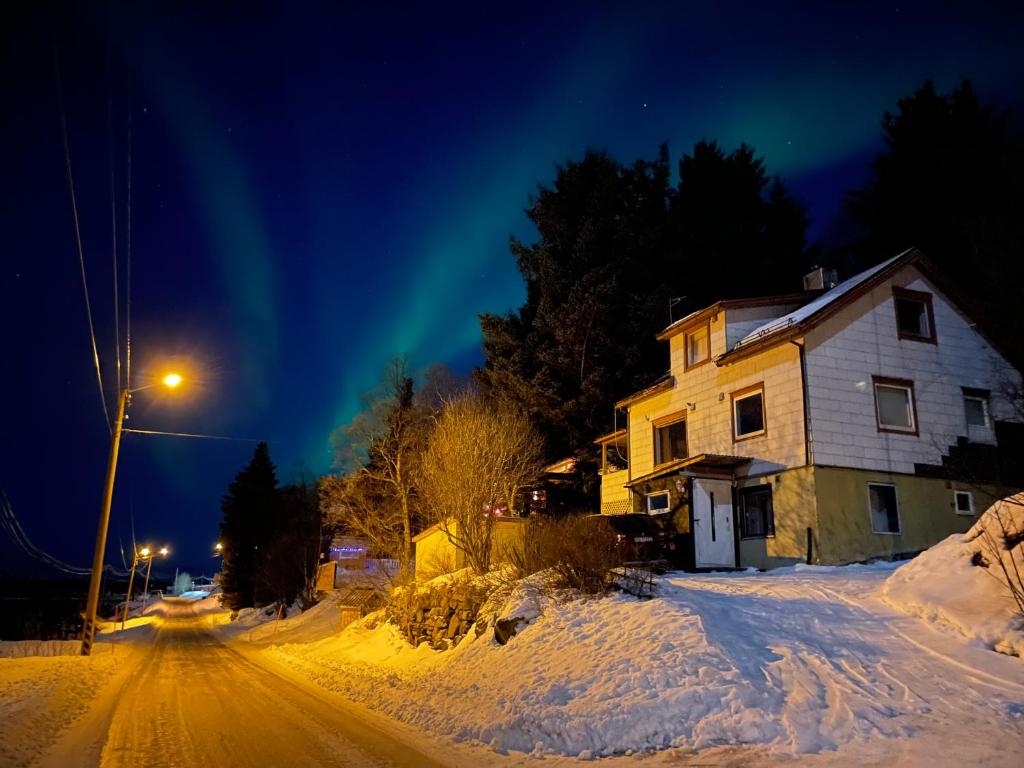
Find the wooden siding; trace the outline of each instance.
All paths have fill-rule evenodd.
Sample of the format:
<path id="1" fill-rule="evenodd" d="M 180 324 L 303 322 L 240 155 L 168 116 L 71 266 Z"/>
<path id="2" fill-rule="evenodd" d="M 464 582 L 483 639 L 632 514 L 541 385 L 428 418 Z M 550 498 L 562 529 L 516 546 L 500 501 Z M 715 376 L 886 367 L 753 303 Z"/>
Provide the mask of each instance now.
<path id="1" fill-rule="evenodd" d="M 602 514 L 624 514 L 632 511 L 631 492 L 624 486 L 629 478 L 629 471 L 624 469 L 603 474 L 601 478 L 601 493 L 600 510 Z"/>
<path id="2" fill-rule="evenodd" d="M 806 341 L 813 456 L 814 464 L 907 473 L 913 473 L 915 463 L 937 464 L 959 436 L 968 436 L 961 387 L 975 387 L 992 391 L 991 414 L 998 419 L 1015 419 L 1011 406 L 998 396 L 1002 378 L 1008 375 L 1019 381 L 1018 375 L 951 304 L 912 266 L 908 266 L 807 334 Z M 918 435 L 878 431 L 872 378 L 878 376 L 913 380 L 918 423 Z M 898 338 L 892 286 L 932 293 L 936 343 Z M 972 432 L 971 439 L 992 441 L 991 434 Z"/>
<path id="3" fill-rule="evenodd" d="M 629 409 L 629 430 L 630 464 L 633 477 L 641 476 L 654 470 L 654 421 L 676 411 L 685 411 L 687 423 L 687 445 L 689 456 L 705 453 L 748 456 L 754 459 L 745 471 L 752 475 L 804 465 L 803 406 L 799 351 L 793 344 L 786 344 L 728 366 L 706 365 L 684 371 L 685 348 L 682 334 L 670 338 L 671 369 L 676 381 L 674 388 L 634 404 Z M 738 441 L 733 440 L 731 393 L 762 382 L 764 386 L 764 404 L 767 429 L 765 435 Z M 714 358 L 725 351 L 727 313 L 737 310 L 724 310 L 711 320 L 711 353 Z"/>

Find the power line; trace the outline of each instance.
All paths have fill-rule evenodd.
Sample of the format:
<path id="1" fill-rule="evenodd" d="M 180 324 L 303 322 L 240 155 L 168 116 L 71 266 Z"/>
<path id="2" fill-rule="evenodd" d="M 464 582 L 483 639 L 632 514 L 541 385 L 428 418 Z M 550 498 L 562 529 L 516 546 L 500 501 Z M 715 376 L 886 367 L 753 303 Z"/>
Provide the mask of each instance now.
<path id="1" fill-rule="evenodd" d="M 72 209 L 75 237 L 86 308 L 94 362 L 101 401 L 108 432 L 112 429 L 104 391 L 89 295 L 85 266 L 73 177 L 60 70 L 59 55 L 54 42 L 54 60 L 59 111 L 67 176 Z"/>
<path id="2" fill-rule="evenodd" d="M 19 522 L 5 493 L 0 490 L 0 528 L 6 531 L 11 539 L 30 557 L 68 575 L 79 576 L 87 576 L 91 573 L 91 569 L 70 565 L 45 552 L 32 543 Z M 127 576 L 127 571 L 119 571 L 109 565 L 105 565 L 104 569 L 117 576 Z"/>
<path id="3" fill-rule="evenodd" d="M 251 442 L 275 442 L 261 439 L 245 438 L 194 433 L 173 432 L 127 428 L 121 430 L 126 433 L 130 433 L 161 436 L 169 436 L 221 440 Z"/>
<path id="4" fill-rule="evenodd" d="M 114 325 L 116 360 L 116 391 L 120 392 L 121 382 L 121 360 L 119 314 L 120 295 L 119 290 L 117 250 L 116 195 L 116 177 L 114 163 L 114 149 L 112 107 L 112 91 L 109 80 L 109 57 L 108 59 L 107 137 L 108 163 L 110 182 L 112 266 L 114 311 Z"/>
<path id="5" fill-rule="evenodd" d="M 131 213 L 132 178 L 132 118 L 131 103 L 129 98 L 127 141 L 127 160 L 126 233 L 126 308 L 125 312 L 126 318 L 126 363 L 125 368 L 126 388 L 130 389 L 131 383 L 130 375 L 131 371 L 131 226 L 132 222 Z"/>

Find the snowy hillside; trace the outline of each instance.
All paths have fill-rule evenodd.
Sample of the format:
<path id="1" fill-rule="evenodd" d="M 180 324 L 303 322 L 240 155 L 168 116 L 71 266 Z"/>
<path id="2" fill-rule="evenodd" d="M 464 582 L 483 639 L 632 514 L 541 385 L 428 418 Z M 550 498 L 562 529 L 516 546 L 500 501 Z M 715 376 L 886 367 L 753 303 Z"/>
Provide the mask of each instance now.
<path id="1" fill-rule="evenodd" d="M 876 596 L 894 564 L 838 568 L 800 567 L 765 574 L 671 575 L 661 580 L 659 597 L 645 602 L 626 596 L 543 604 L 543 613 L 502 647 L 489 634 L 469 637 L 447 654 L 409 646 L 393 626 L 366 621 L 314 642 L 293 642 L 262 651 L 324 687 L 390 716 L 457 741 L 482 744 L 499 753 L 590 757 L 670 749 L 710 756 L 725 743 L 769 762 L 819 754 L 848 764 L 911 752 L 932 763 L 955 744 L 959 761 L 1015 765 L 1024 754 L 1024 667 L 1018 659 L 970 649 L 914 619 L 896 613 Z"/>

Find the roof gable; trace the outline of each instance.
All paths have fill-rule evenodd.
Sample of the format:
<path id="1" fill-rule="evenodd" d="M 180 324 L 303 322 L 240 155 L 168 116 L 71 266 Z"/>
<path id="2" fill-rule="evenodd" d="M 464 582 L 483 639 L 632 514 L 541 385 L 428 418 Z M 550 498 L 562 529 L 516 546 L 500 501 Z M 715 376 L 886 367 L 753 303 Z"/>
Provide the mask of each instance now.
<path id="1" fill-rule="evenodd" d="M 818 324 L 886 279 L 904 266 L 923 260 L 923 254 L 915 248 L 911 248 L 846 280 L 800 308 L 768 322 L 752 331 L 740 340 L 733 348 L 716 358 L 718 364 L 725 364 L 799 335 Z"/>

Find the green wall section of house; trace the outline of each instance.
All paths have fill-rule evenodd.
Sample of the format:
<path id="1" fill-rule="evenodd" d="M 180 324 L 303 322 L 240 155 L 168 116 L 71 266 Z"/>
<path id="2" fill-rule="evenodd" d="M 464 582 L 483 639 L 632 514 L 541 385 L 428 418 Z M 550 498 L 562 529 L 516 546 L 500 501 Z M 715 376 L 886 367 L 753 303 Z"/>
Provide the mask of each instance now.
<path id="1" fill-rule="evenodd" d="M 981 487 L 942 479 L 855 469 L 816 466 L 799 468 L 740 482 L 739 489 L 769 483 L 773 489 L 775 536 L 762 539 L 740 539 L 740 567 L 772 568 L 807 561 L 807 529 L 811 528 L 812 544 L 811 562 L 823 564 L 839 564 L 911 554 L 928 548 L 951 534 L 966 532 L 985 508 L 1011 491 L 994 487 Z M 899 534 L 876 533 L 872 530 L 868 494 L 868 482 L 890 483 L 896 487 L 900 526 Z M 956 490 L 969 491 L 973 496 L 975 515 L 956 514 L 953 495 Z M 737 504 L 737 526 L 741 512 Z"/>
<path id="2" fill-rule="evenodd" d="M 772 501 L 774 512 L 775 535 L 768 538 L 740 539 L 739 566 L 744 567 L 771 568 L 807 561 L 807 529 L 811 528 L 816 540 L 817 522 L 815 498 L 815 476 L 813 467 L 801 467 L 775 474 L 740 482 L 739 489 L 767 484 L 772 486 Z M 738 503 L 735 511 L 737 527 L 741 513 Z M 816 559 L 817 543 L 815 539 L 813 555 Z"/>
<path id="3" fill-rule="evenodd" d="M 942 479 L 844 468 L 814 467 L 819 526 L 814 537 L 819 550 L 816 562 L 836 564 L 909 554 L 928 548 L 951 534 L 967 531 L 977 518 L 1001 493 L 996 489 L 985 490 Z M 900 527 L 898 535 L 872 532 L 868 493 L 868 482 L 892 483 L 896 488 Z M 954 505 L 954 490 L 967 490 L 973 494 L 975 515 L 957 514 Z"/>

